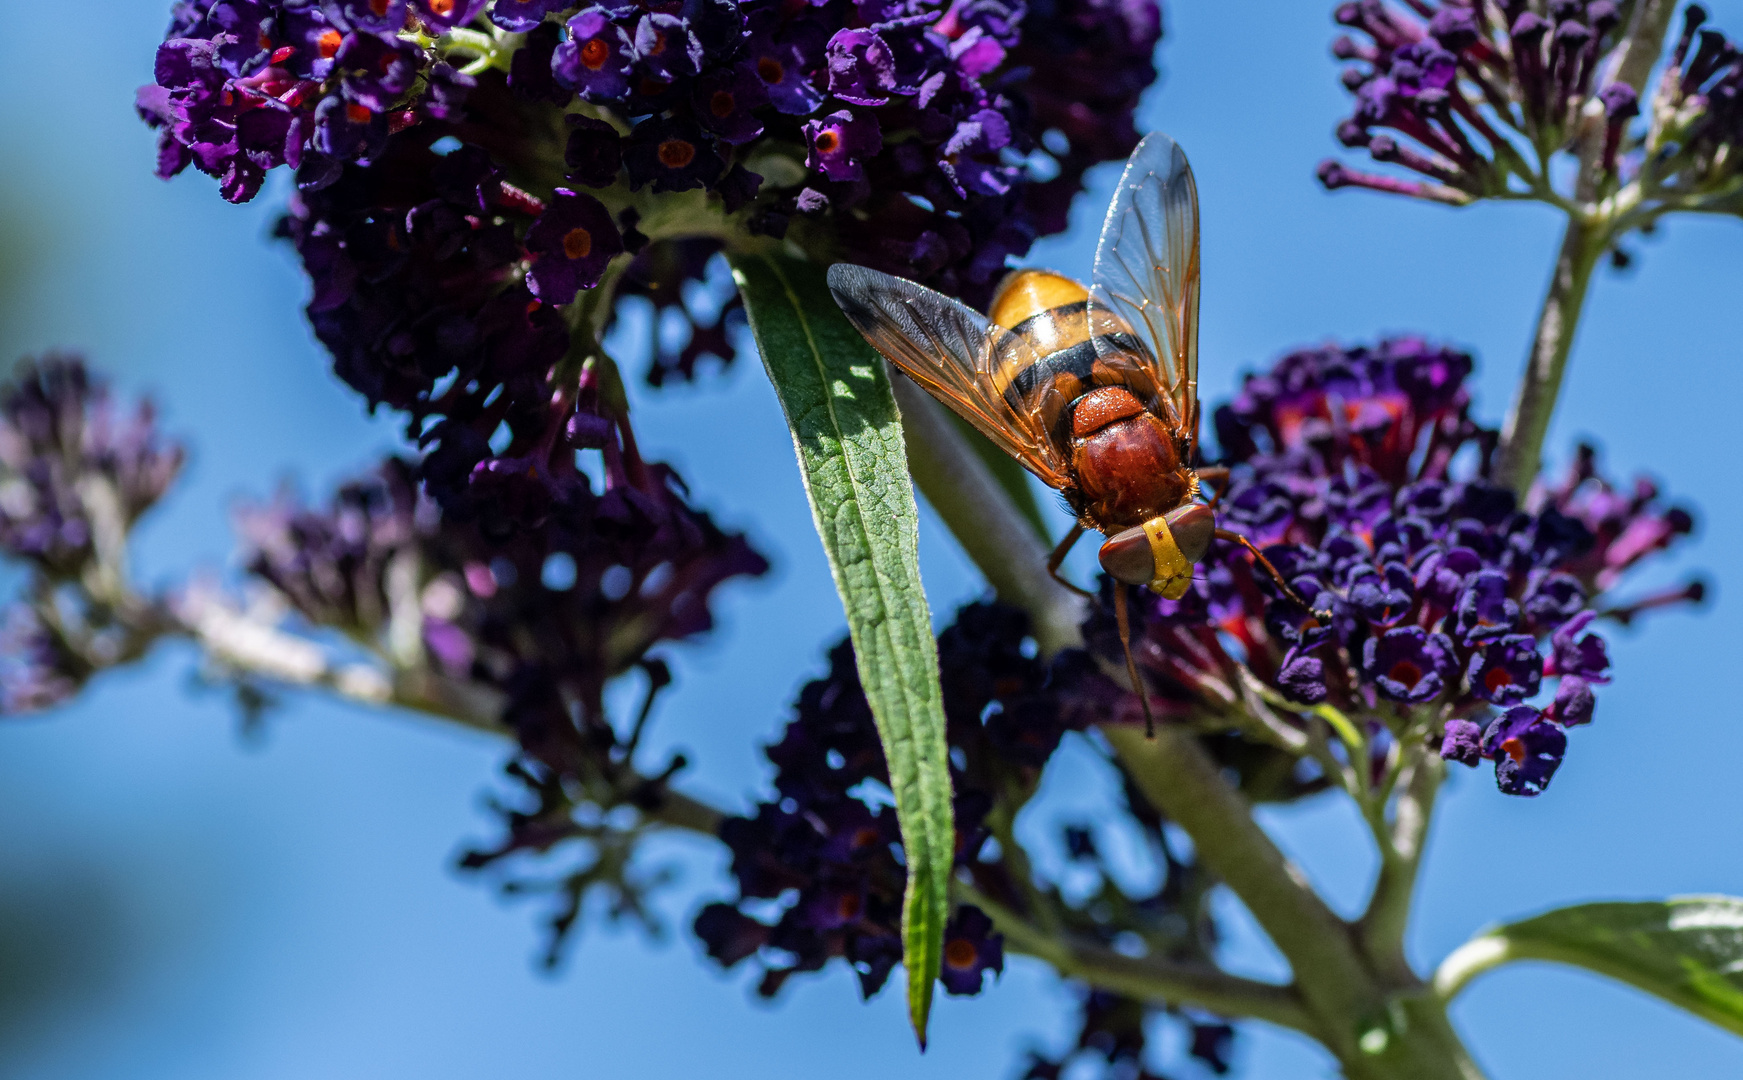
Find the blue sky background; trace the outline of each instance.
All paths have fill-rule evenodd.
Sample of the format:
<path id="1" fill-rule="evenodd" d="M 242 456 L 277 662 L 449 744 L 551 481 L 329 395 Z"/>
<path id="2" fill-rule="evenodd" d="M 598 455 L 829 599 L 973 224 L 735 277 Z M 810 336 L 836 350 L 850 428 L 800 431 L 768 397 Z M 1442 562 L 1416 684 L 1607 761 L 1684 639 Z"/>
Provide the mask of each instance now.
<path id="1" fill-rule="evenodd" d="M 322 701 L 295 700 L 248 740 L 223 695 L 194 686 L 192 655 L 168 649 L 55 714 L 0 726 L 0 1075 L 49 1079 L 554 1076 L 752 1078 L 1008 1077 L 1024 1047 L 1056 1045 L 1068 1027 L 1071 997 L 1041 967 L 1021 959 L 981 998 L 941 1002 L 931 1052 L 917 1056 L 893 993 L 864 1006 L 843 972 L 796 982 L 775 1006 L 755 1002 L 745 976 L 719 974 L 682 929 L 697 905 L 725 890 L 722 859 L 708 844 L 673 844 L 656 854 L 681 872 L 663 908 L 678 931 L 663 943 L 591 928 L 556 978 L 537 972 L 535 913 L 450 870 L 457 850 L 495 828 L 481 807 L 505 752 L 493 739 Z M 151 176 L 152 140 L 130 109 L 167 15 L 159 0 L 91 0 L 71 24 L 62 5 L 7 5 L 11 47 L 0 95 L 0 241 L 22 273 L 0 292 L 0 357 L 61 345 L 85 350 L 129 391 L 150 391 L 194 449 L 186 480 L 140 534 L 139 567 L 150 580 L 229 563 L 228 506 L 290 477 L 317 494 L 394 446 L 397 431 L 337 383 L 300 317 L 304 288 L 289 251 L 268 239 L 274 193 L 236 209 L 197 174 L 164 185 Z M 1613 473 L 1649 470 L 1701 509 L 1698 539 L 1658 580 L 1700 566 L 1717 582 L 1716 604 L 1611 635 L 1617 676 L 1544 799 L 1505 799 L 1483 774 L 1460 774 L 1441 803 L 1411 945 L 1429 965 L 1486 922 L 1576 900 L 1743 890 L 1737 661 L 1743 632 L 1735 600 L 1743 522 L 1736 444 L 1743 352 L 1735 327 L 1743 274 L 1738 221 L 1675 219 L 1645 246 L 1635 272 L 1599 275 L 1550 443 L 1560 457 L 1577 437 L 1595 436 Z M 1203 388 L 1209 400 L 1290 345 L 1418 330 L 1478 354 L 1479 414 L 1497 422 L 1508 401 L 1559 233 L 1552 211 L 1509 204 L 1459 212 L 1359 193 L 1325 194 L 1310 177 L 1343 110 L 1327 3 L 1177 0 L 1169 5 L 1163 81 L 1142 108 L 1143 127 L 1167 129 L 1193 157 L 1204 207 Z M 725 375 L 635 401 L 643 446 L 676 464 L 724 521 L 748 529 L 777 566 L 768 581 L 726 589 L 717 636 L 676 656 L 677 689 L 662 700 L 656 749 L 687 747 L 694 791 L 743 806 L 768 778 L 759 751 L 843 627 L 774 397 L 753 358 Z M 1568 970 L 1519 966 L 1481 980 L 1454 1009 L 1460 1027 L 1494 1078 L 1743 1075 L 1743 1042 L 1630 991 Z M 1374 869 L 1352 813 L 1330 798 L 1267 816 L 1266 824 L 1343 911 L 1357 909 Z M 1040 838 L 1059 814 L 1094 810 L 1096 773 L 1087 753 L 1067 747 L 1022 830 Z M 1249 1028 L 1239 1053 L 1244 1076 L 1326 1076 L 1328 1062 L 1296 1037 Z M 1104 169 L 1079 205 L 1071 235 L 1039 245 L 1031 261 L 1084 276 L 1114 173 Z M 980 587 L 934 518 L 926 518 L 921 551 L 935 611 L 946 614 Z M 1275 970 L 1265 945 L 1234 910 L 1230 962 L 1246 971 Z M 1743 0 L 1710 4 L 1720 26 L 1743 35 Z"/>

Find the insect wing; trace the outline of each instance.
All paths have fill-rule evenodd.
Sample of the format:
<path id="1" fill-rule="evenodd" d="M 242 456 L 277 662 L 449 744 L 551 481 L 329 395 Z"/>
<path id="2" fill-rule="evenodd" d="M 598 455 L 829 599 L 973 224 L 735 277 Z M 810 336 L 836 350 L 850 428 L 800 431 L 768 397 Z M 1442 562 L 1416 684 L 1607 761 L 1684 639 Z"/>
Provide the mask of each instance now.
<path id="1" fill-rule="evenodd" d="M 918 284 L 864 267 L 838 263 L 828 269 L 828 286 L 847 318 L 883 356 L 1049 485 L 1059 489 L 1069 482 L 1066 463 L 1041 422 L 1025 408 L 1012 384 L 1016 375 L 1038 361 L 1028 345 L 961 303 Z"/>
<path id="2" fill-rule="evenodd" d="M 1129 159 L 1103 226 L 1094 267 L 1091 306 L 1112 314 L 1132 329 L 1151 353 L 1166 404 L 1191 445 L 1196 447 L 1198 430 L 1197 365 L 1200 276 L 1200 230 L 1196 184 L 1184 153 L 1170 137 L 1158 132 L 1144 137 Z M 1132 362 L 1119 354 L 1117 338 L 1097 337 L 1097 346 L 1109 363 Z"/>

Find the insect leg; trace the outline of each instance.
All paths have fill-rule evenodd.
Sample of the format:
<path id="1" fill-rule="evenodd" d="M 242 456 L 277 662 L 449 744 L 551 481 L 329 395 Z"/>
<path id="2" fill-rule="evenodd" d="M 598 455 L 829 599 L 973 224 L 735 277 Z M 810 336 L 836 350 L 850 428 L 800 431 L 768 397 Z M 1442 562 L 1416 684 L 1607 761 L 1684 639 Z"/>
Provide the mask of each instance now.
<path id="1" fill-rule="evenodd" d="M 1196 469 L 1196 475 L 1199 480 L 1214 484 L 1217 488 L 1215 496 L 1208 504 L 1213 511 L 1219 505 L 1221 499 L 1227 491 L 1230 474 L 1230 470 L 1226 467 L 1215 466 Z"/>
<path id="2" fill-rule="evenodd" d="M 1147 689 L 1137 670 L 1130 645 L 1130 628 L 1126 594 L 1128 586 L 1117 581 L 1114 585 L 1114 602 L 1117 626 L 1124 654 L 1127 671 L 1134 692 L 1138 697 L 1144 714 L 1147 738 L 1154 738 L 1154 722 L 1149 703 Z"/>
<path id="3" fill-rule="evenodd" d="M 1046 564 L 1047 571 L 1053 579 L 1074 593 L 1088 599 L 1093 599 L 1095 595 L 1060 576 L 1059 570 L 1064 560 L 1086 530 L 1082 523 L 1074 525 L 1050 555 Z"/>
<path id="4" fill-rule="evenodd" d="M 1331 611 L 1315 609 L 1304 600 L 1284 579 L 1274 566 L 1247 537 L 1229 530 L 1218 528 L 1215 532 L 1215 538 L 1239 544 L 1249 551 L 1257 563 L 1261 565 L 1288 598 L 1310 612 L 1321 625 L 1329 623 L 1332 616 Z"/>

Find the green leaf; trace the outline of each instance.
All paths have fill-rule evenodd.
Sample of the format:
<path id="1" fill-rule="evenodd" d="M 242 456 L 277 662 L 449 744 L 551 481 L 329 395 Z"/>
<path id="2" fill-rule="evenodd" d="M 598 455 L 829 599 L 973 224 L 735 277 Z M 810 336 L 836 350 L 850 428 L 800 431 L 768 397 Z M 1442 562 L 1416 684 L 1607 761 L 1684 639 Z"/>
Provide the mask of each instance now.
<path id="1" fill-rule="evenodd" d="M 1478 974 L 1504 963 L 1520 960 L 1541 960 L 1565 963 L 1603 974 L 1655 995 L 1735 1033 L 1743 1035 L 1743 899 L 1719 895 L 1675 897 L 1661 902 L 1603 902 L 1568 907 L 1491 929 L 1465 944 L 1448 957 L 1435 977 L 1436 988 L 1446 999 L 1454 995 Z"/>
<path id="2" fill-rule="evenodd" d="M 939 973 L 954 845 L 948 758 L 936 649 L 917 556 L 917 511 L 910 481 L 899 414 L 880 357 L 841 314 L 827 288 L 821 268 L 782 256 L 736 255 L 731 264 L 758 346 L 791 428 L 814 519 L 844 605 L 860 677 L 884 745 L 909 874 L 902 916 L 910 1018 L 923 1048 L 935 979 Z"/>

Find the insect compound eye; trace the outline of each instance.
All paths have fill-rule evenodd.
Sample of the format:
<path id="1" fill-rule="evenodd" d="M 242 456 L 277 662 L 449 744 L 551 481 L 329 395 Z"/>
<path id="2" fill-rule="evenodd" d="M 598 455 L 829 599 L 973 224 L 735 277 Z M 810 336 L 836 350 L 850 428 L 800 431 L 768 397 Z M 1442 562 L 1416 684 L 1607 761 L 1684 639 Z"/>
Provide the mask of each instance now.
<path id="1" fill-rule="evenodd" d="M 1142 527 L 1133 527 L 1117 534 L 1105 542 L 1098 555 L 1103 569 L 1116 580 L 1133 585 L 1148 585 L 1154 576 L 1155 565 L 1149 538 Z"/>
<path id="2" fill-rule="evenodd" d="M 1215 515 L 1208 506 L 1201 504 L 1191 504 L 1176 509 L 1165 515 L 1165 520 L 1172 535 L 1182 554 L 1189 563 L 1195 564 L 1203 558 L 1215 533 Z"/>

